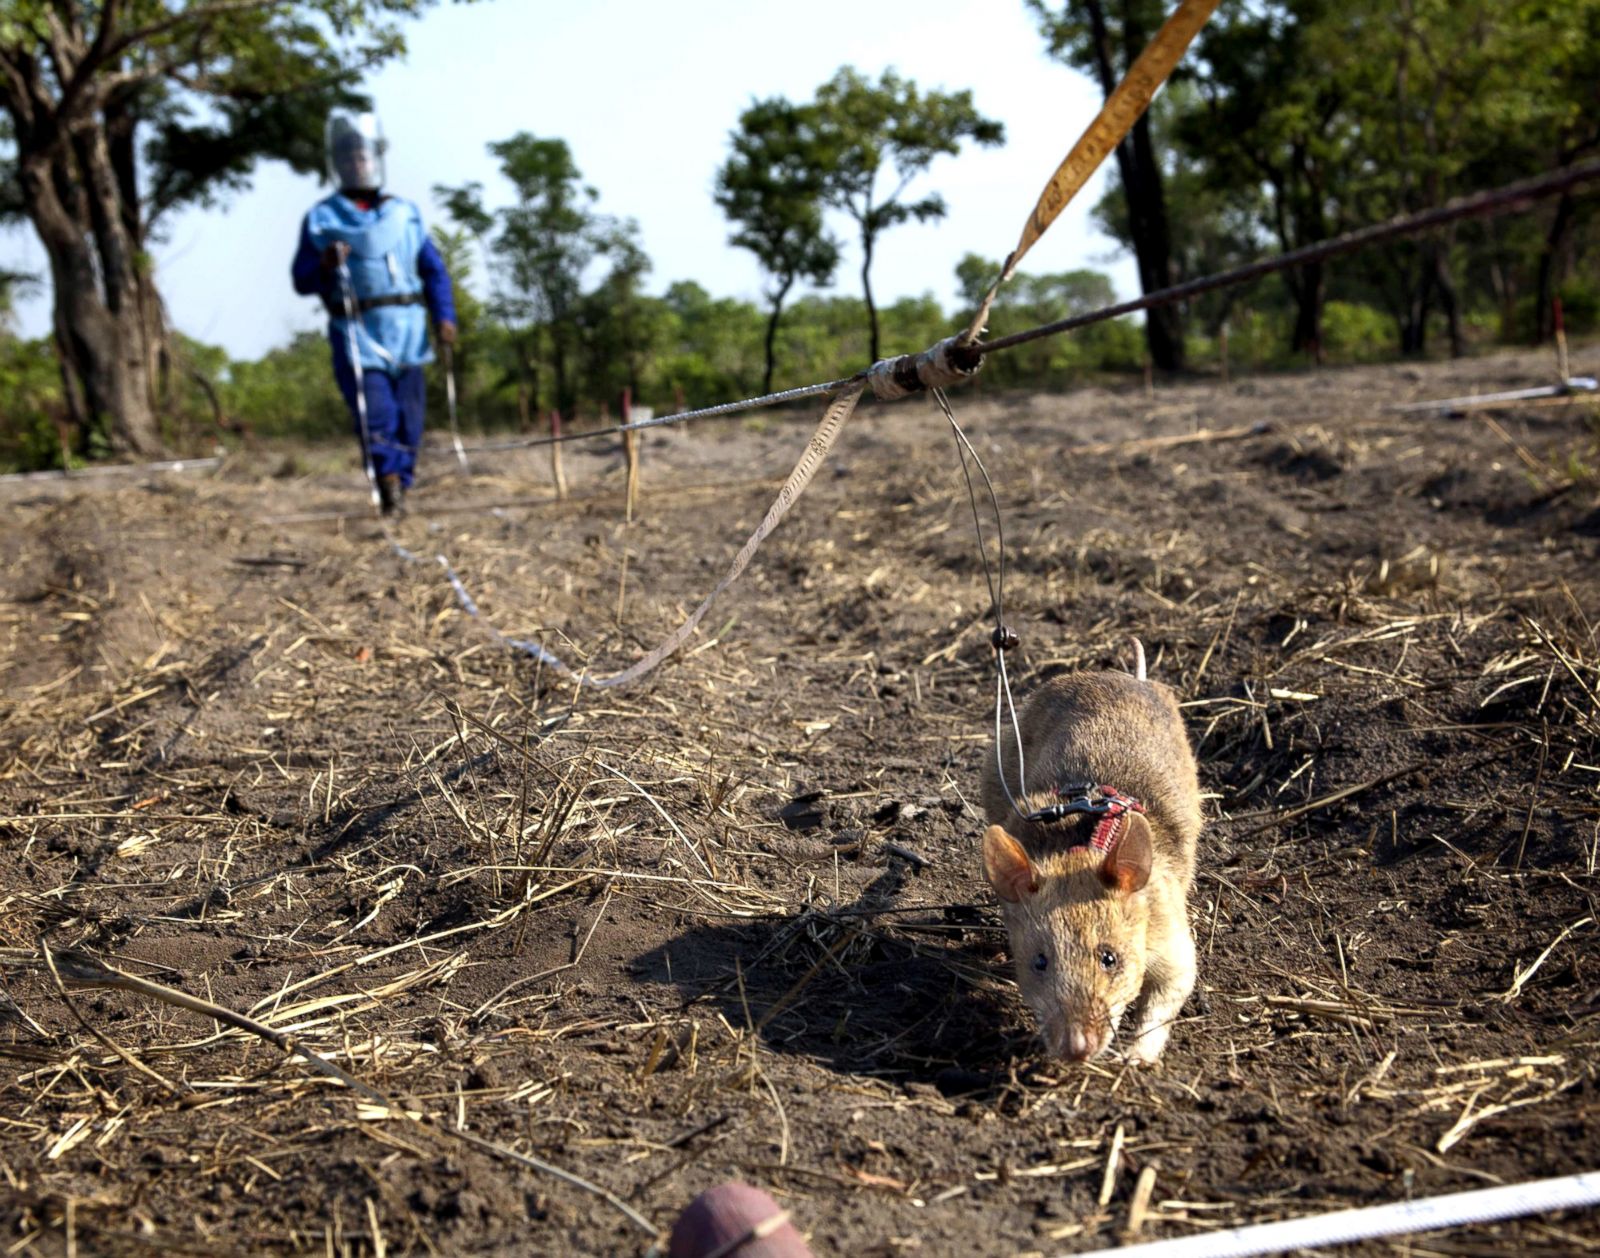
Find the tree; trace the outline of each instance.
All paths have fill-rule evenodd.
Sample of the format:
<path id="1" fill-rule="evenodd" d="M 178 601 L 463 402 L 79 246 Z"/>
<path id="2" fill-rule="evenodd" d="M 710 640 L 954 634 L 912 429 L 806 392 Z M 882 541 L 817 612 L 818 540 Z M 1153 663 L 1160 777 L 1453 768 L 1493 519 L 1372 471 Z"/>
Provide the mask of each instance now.
<path id="1" fill-rule="evenodd" d="M 1340 0 L 1238 0 L 1221 8 L 1199 39 L 1194 73 L 1201 106 L 1183 111 L 1170 134 L 1213 191 L 1227 199 L 1263 194 L 1261 221 L 1284 250 L 1312 244 L 1349 227 L 1435 206 L 1457 195 L 1522 178 L 1600 148 L 1595 84 L 1600 73 L 1600 0 L 1551 5 L 1534 0 Z M 1507 254 L 1507 242 L 1525 239 L 1514 225 L 1447 227 L 1426 236 L 1366 250 L 1340 266 L 1344 292 L 1381 303 L 1394 320 L 1401 353 L 1421 354 L 1434 313 L 1443 312 L 1453 353 L 1464 351 L 1466 294 L 1460 292 L 1460 239 L 1490 242 L 1478 271 L 1488 274 L 1505 323 L 1519 285 L 1519 264 Z M 1297 309 L 1292 342 L 1297 351 L 1318 347 L 1330 272 L 1315 263 L 1284 274 Z M 1565 197 L 1556 205 L 1539 267 L 1540 307 L 1548 307 L 1551 276 L 1579 201 Z"/>
<path id="2" fill-rule="evenodd" d="M 1324 0 L 1268 0 L 1258 4 L 1235 3 L 1218 12 L 1200 35 L 1195 75 L 1201 107 L 1188 113 L 1175 127 L 1175 140 L 1206 167 L 1210 186 L 1219 192 L 1265 190 L 1261 223 L 1285 252 L 1326 239 L 1348 226 L 1347 195 L 1364 154 L 1365 132 L 1351 102 L 1350 69 L 1365 52 L 1322 18 L 1331 6 Z M 1321 313 L 1327 298 L 1327 269 L 1324 263 L 1310 263 L 1282 274 L 1297 309 L 1290 346 L 1296 352 L 1321 352 Z"/>
<path id="3" fill-rule="evenodd" d="M 582 338 L 585 367 L 584 388 L 591 398 L 608 400 L 617 398 L 625 386 L 635 398 L 640 397 L 645 371 L 661 338 L 665 312 L 660 302 L 645 297 L 642 282 L 653 266 L 639 242 L 638 224 L 632 219 L 618 220 L 610 220 L 597 237 L 597 254 L 609 260 L 609 270 L 596 287 L 582 296 L 575 316 Z"/>
<path id="4" fill-rule="evenodd" d="M 1069 0 L 1057 15 L 1043 0 L 1027 0 L 1052 55 L 1069 65 L 1093 74 L 1108 99 L 1163 21 L 1163 7 L 1158 0 L 1123 0 L 1109 17 L 1101 0 Z M 1142 115 L 1116 149 L 1117 168 L 1143 293 L 1170 287 L 1176 280 L 1163 174 L 1148 112 Z M 1182 313 L 1175 305 L 1146 311 L 1146 336 L 1153 365 L 1164 371 L 1181 371 L 1185 364 Z"/>
<path id="5" fill-rule="evenodd" d="M 487 146 L 515 192 L 515 203 L 492 212 L 483 204 L 482 187 L 474 182 L 458 189 L 440 186 L 433 189 L 453 219 L 487 241 L 497 294 L 493 304 L 497 313 L 515 328 L 526 368 L 547 355 L 553 378 L 554 404 L 567 416 L 575 411 L 578 394 L 577 359 L 580 346 L 579 306 L 585 274 L 598 257 L 616 255 L 626 247 L 638 255 L 629 263 L 641 275 L 649 267 L 631 229 L 594 210 L 599 192 L 584 183 L 566 141 L 521 133 Z"/>
<path id="6" fill-rule="evenodd" d="M 822 179 L 824 202 L 846 213 L 856 223 L 863 252 L 861 277 L 870 330 L 870 354 L 875 362 L 879 356 L 879 319 L 871 288 L 870 274 L 877 240 L 883 231 L 909 221 L 932 221 L 946 215 L 945 201 L 935 192 L 911 203 L 900 200 L 910 183 L 940 155 L 957 153 L 964 139 L 989 147 L 1003 143 L 1004 126 L 977 113 L 970 91 L 922 93 L 914 83 L 889 70 L 873 85 L 851 68 L 843 68 L 817 92 L 814 104 L 815 149 Z M 888 195 L 880 195 L 879 183 L 887 166 L 898 180 Z"/>
<path id="7" fill-rule="evenodd" d="M 766 328 L 763 394 L 771 391 L 774 372 L 775 344 L 783 305 L 795 282 L 803 280 L 819 287 L 830 284 L 839 259 L 839 242 L 824 230 L 821 199 L 824 191 L 823 154 L 818 151 L 816 110 L 797 106 L 779 97 L 755 103 L 740 116 L 739 127 L 730 137 L 733 153 L 718 172 L 714 199 L 735 227 L 729 243 L 752 251 L 773 282 L 765 295 L 771 306 Z"/>
<path id="8" fill-rule="evenodd" d="M 1476 188 L 1510 181 L 1585 157 L 1600 147 L 1600 96 L 1595 85 L 1600 74 L 1600 2 L 1583 0 L 1553 6 L 1521 0 L 1469 0 L 1449 5 L 1417 0 L 1380 5 L 1360 27 L 1369 53 L 1360 60 L 1354 99 L 1362 104 L 1387 160 L 1368 166 L 1358 190 L 1369 218 L 1416 211 Z M 1429 315 L 1436 303 L 1444 311 L 1453 354 L 1464 352 L 1463 303 L 1456 276 L 1457 227 L 1375 253 L 1369 261 L 1387 262 L 1384 291 L 1398 326 L 1402 353 L 1419 354 L 1425 349 Z M 1557 264 L 1584 200 L 1568 194 L 1556 201 L 1538 261 L 1536 312 L 1540 329 L 1547 332 Z"/>
<path id="9" fill-rule="evenodd" d="M 62 368 L 68 412 L 83 432 L 104 431 L 118 450 L 151 453 L 161 446 L 155 404 L 165 345 L 165 321 L 147 249 L 163 214 L 243 186 L 261 158 L 279 158 L 304 171 L 320 168 L 322 120 L 331 104 L 356 101 L 351 86 L 360 70 L 399 55 L 405 46 L 390 18 L 417 14 L 433 0 L 101 0 L 8 0 L 0 14 L 0 110 L 10 134 L 0 148 L 0 213 L 9 183 L 48 255 L 54 302 L 54 338 Z M 336 42 L 333 32 L 358 34 Z"/>
<path id="10" fill-rule="evenodd" d="M 1220 188 L 1211 181 L 1204 154 L 1193 154 L 1182 144 L 1170 142 L 1163 153 L 1163 186 L 1169 202 L 1183 209 L 1169 220 L 1169 245 L 1175 283 L 1231 269 L 1259 258 L 1270 244 L 1263 230 L 1265 199 L 1259 183 L 1251 182 Z M 1179 306 L 1185 327 L 1199 326 L 1207 335 L 1216 336 L 1238 302 L 1249 297 L 1256 285 L 1234 286 L 1193 298 Z M 1170 82 L 1151 106 L 1152 124 L 1158 136 L 1176 138 L 1180 122 L 1203 107 L 1192 81 Z M 1102 231 L 1135 252 L 1135 235 L 1125 192 L 1115 180 L 1093 209 L 1093 218 Z"/>

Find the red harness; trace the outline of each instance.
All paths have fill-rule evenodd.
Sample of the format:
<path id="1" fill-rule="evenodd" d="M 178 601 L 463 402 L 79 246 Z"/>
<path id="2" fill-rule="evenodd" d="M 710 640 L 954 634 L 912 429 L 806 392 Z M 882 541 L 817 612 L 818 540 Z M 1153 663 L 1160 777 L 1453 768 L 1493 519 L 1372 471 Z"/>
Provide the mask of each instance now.
<path id="1" fill-rule="evenodd" d="M 1060 821 L 1074 814 L 1087 814 L 1098 818 L 1086 844 L 1075 844 L 1103 853 L 1109 852 L 1113 846 L 1122 817 L 1130 812 L 1142 813 L 1146 811 L 1143 803 L 1109 785 L 1076 784 L 1054 787 L 1051 793 L 1063 802 L 1048 805 L 1028 816 L 1029 821 L 1046 823 Z"/>

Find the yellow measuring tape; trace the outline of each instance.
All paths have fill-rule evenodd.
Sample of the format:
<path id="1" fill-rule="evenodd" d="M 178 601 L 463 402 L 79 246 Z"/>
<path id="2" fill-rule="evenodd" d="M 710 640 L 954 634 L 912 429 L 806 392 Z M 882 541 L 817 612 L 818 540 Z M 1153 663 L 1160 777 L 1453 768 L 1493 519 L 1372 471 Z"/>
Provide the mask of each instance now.
<path id="1" fill-rule="evenodd" d="M 1028 250 L 1039 239 L 1138 120 L 1221 0 L 1183 0 L 1144 50 L 1061 163 L 1041 193 L 1016 246 L 1006 261 L 1001 275 L 992 286 L 964 339 L 970 343 L 981 334 L 993 298 L 1001 283 L 1009 279 Z"/>

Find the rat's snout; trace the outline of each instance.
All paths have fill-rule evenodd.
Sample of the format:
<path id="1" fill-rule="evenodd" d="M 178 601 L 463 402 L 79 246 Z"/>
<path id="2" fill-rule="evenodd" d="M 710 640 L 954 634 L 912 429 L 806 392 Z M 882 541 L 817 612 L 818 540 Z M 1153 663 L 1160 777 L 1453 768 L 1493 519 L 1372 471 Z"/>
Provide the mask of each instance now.
<path id="1" fill-rule="evenodd" d="M 1069 1024 L 1066 1028 L 1061 1048 L 1061 1055 L 1074 1062 L 1086 1061 L 1098 1055 L 1108 1047 L 1111 1038 L 1110 1027 L 1099 1028 L 1085 1025 Z"/>
<path id="2" fill-rule="evenodd" d="M 1048 1047 L 1055 1056 L 1073 1062 L 1087 1061 L 1105 1051 L 1109 1046 L 1112 1036 L 1111 1028 L 1107 1025 L 1098 1026 L 1093 1023 L 1067 1019 L 1062 1019 L 1046 1029 L 1045 1037 Z"/>

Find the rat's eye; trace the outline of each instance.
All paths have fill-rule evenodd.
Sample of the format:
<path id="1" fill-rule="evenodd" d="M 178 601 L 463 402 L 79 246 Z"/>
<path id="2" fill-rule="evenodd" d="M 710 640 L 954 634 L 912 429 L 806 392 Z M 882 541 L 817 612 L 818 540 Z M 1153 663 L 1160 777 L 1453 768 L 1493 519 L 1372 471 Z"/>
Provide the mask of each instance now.
<path id="1" fill-rule="evenodd" d="M 1032 969 L 1036 972 L 1043 973 L 1049 968 L 1049 958 L 1046 954 L 1041 952 L 1035 956 L 1032 962 Z"/>
<path id="2" fill-rule="evenodd" d="M 1103 969 L 1110 971 L 1115 970 L 1119 961 L 1117 953 L 1109 947 L 1102 946 L 1098 952 L 1098 959 Z"/>

